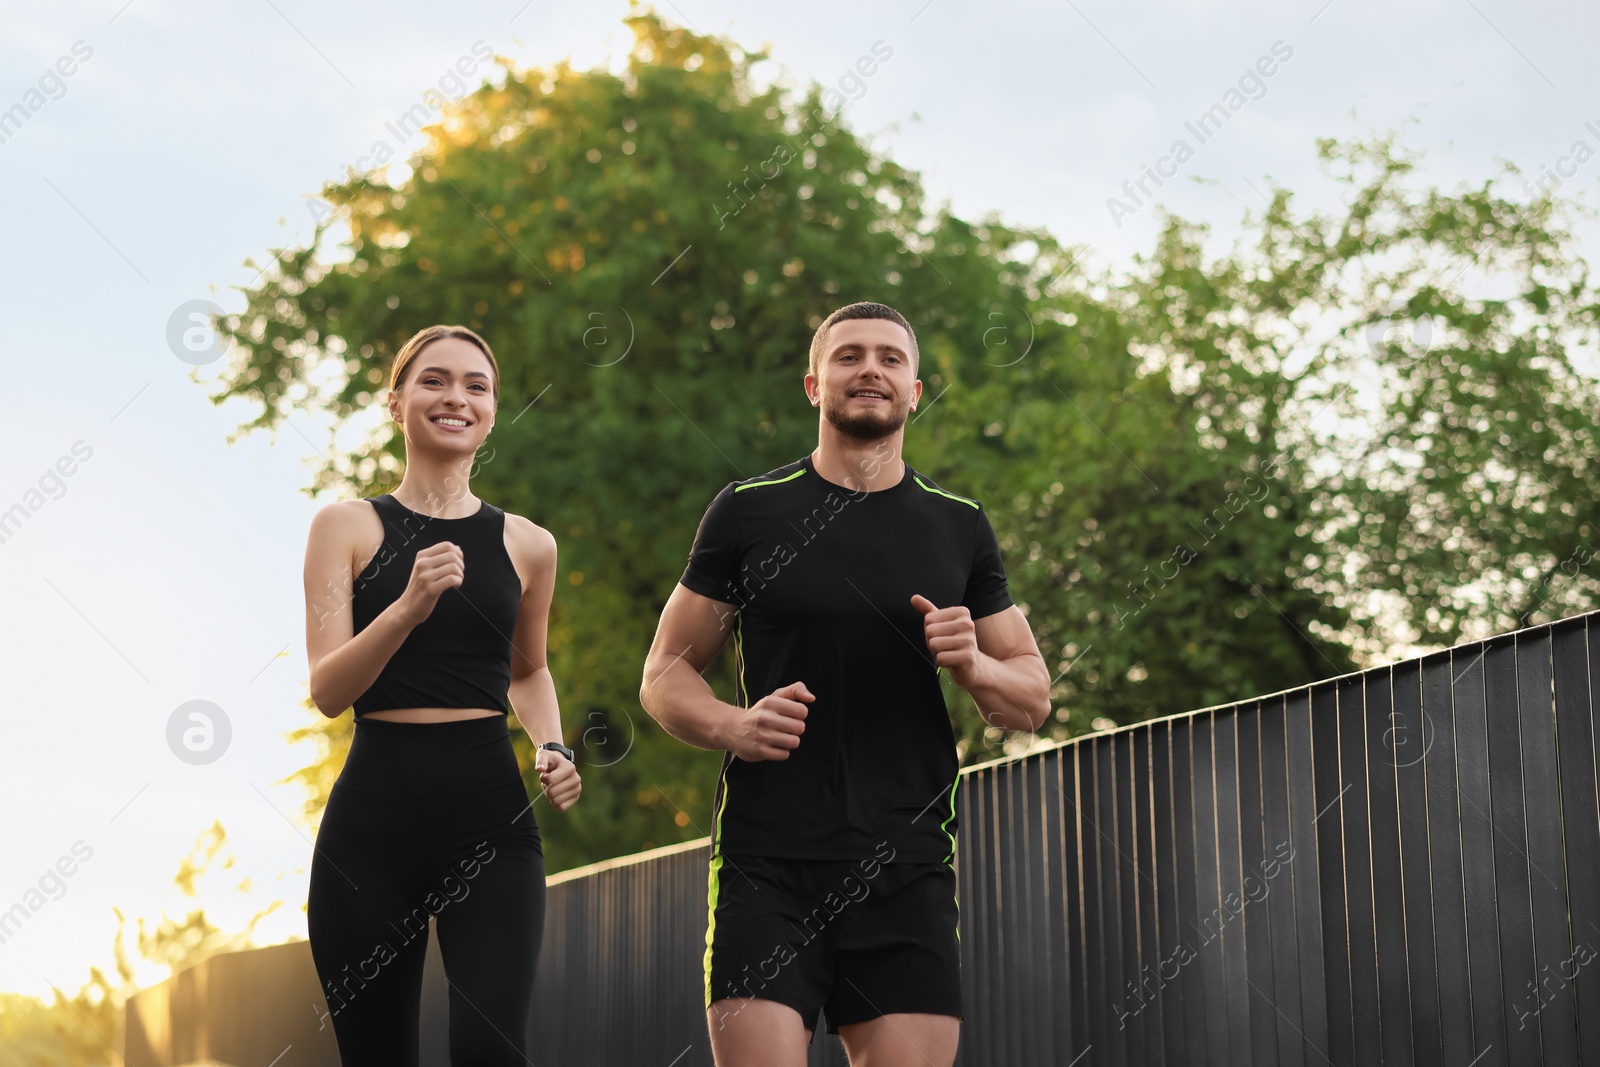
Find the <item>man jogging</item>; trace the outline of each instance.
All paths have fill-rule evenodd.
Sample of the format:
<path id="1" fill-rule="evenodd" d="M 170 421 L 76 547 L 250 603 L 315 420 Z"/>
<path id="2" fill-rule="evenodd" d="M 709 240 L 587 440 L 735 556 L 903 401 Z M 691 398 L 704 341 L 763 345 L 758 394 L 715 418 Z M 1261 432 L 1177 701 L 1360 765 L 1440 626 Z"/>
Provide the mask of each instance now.
<path id="1" fill-rule="evenodd" d="M 958 759 L 937 670 L 970 693 L 987 723 L 1007 729 L 1037 730 L 1049 713 L 1049 676 L 1025 618 L 1010 598 L 995 534 L 979 503 L 943 489 L 902 461 L 903 426 L 921 396 L 915 336 L 902 314 L 882 304 L 856 303 L 833 312 L 816 331 L 804 383 L 809 402 L 820 410 L 817 450 L 772 472 L 726 485 L 704 513 L 685 573 L 666 605 L 644 671 L 640 703 L 671 735 L 697 747 L 726 751 L 715 799 L 705 974 L 707 1020 L 718 1067 L 802 1067 L 821 1009 L 853 1061 L 881 1067 L 948 1067 L 956 1056 L 961 1010 L 954 860 Z M 718 700 L 702 676 L 733 631 L 740 679 L 737 704 Z"/>

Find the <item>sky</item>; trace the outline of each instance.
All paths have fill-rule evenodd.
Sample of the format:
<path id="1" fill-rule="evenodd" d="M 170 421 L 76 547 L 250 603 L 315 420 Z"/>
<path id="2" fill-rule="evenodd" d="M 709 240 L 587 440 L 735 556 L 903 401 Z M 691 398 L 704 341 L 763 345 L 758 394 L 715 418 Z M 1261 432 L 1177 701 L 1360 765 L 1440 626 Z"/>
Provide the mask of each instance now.
<path id="1" fill-rule="evenodd" d="M 299 790 L 279 781 L 313 756 L 284 737 L 308 720 L 301 564 L 315 501 L 305 491 L 321 455 L 359 440 L 360 422 L 337 435 L 325 414 L 301 409 L 276 431 L 237 435 L 253 408 L 210 401 L 228 357 L 197 366 L 178 357 L 185 304 L 205 299 L 234 312 L 273 248 L 303 245 L 313 227 L 311 196 L 386 139 L 404 156 L 422 145 L 388 128 L 461 61 L 493 52 L 525 67 L 618 65 L 630 46 L 625 3 L 247 0 L 227 5 L 158 0 L 39 3 L 0 0 L 0 285 L 8 430 L 0 457 L 0 528 L 0 664 L 10 695 L 0 728 L 0 910 L 26 919 L 0 931 L 0 989 L 40 995 L 79 988 L 93 965 L 110 969 L 117 909 L 148 924 L 198 908 L 228 931 L 284 900 L 257 928 L 258 944 L 300 937 L 312 830 L 298 821 Z M 847 124 L 922 177 L 931 199 L 963 215 L 1045 227 L 1113 269 L 1151 247 L 1159 204 L 1230 239 L 1273 181 L 1295 190 L 1302 206 L 1336 209 L 1339 192 L 1316 163 L 1315 140 L 1397 130 L 1438 186 L 1479 185 L 1509 161 L 1531 175 L 1560 173 L 1563 191 L 1590 198 L 1600 167 L 1600 74 L 1586 45 L 1600 38 L 1600 8 L 1493 0 L 1203 2 L 894 0 L 870 5 L 823 0 L 785 5 L 678 0 L 656 8 L 668 20 L 770 52 L 784 79 L 841 88 Z M 229 843 L 187 898 L 172 877 L 215 821 Z M 198 763 L 175 728 L 198 700 L 220 726 Z M 1229 99 L 1240 102 L 1202 142 L 1188 125 Z M 851 75 L 860 57 L 888 52 L 869 78 Z M 1171 175 L 1132 197 L 1147 166 Z"/>

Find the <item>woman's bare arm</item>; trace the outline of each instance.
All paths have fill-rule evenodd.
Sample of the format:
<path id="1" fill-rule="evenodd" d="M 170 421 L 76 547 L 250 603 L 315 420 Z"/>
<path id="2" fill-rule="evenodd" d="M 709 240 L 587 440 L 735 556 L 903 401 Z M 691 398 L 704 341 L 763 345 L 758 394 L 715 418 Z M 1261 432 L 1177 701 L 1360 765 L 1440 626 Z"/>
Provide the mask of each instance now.
<path id="1" fill-rule="evenodd" d="M 306 608 L 306 645 L 310 670 L 310 696 L 324 716 L 337 717 L 376 680 L 386 664 L 420 620 L 412 617 L 412 607 L 402 598 L 389 605 L 359 634 L 353 634 L 352 596 L 354 587 L 353 561 L 359 514 L 354 509 L 372 507 L 364 501 L 345 501 L 325 506 L 314 516 L 308 536 L 304 573 Z"/>
<path id="2" fill-rule="evenodd" d="M 547 660 L 548 619 L 553 596 L 557 563 L 557 544 L 549 532 L 521 516 L 506 515 L 518 558 L 522 559 L 530 578 L 520 601 L 517 623 L 512 638 L 511 675 L 508 697 L 519 723 L 535 744 L 564 740 L 557 693 Z M 541 749 L 534 761 L 546 796 L 558 811 L 566 811 L 581 796 L 581 779 L 574 766 L 558 753 Z"/>

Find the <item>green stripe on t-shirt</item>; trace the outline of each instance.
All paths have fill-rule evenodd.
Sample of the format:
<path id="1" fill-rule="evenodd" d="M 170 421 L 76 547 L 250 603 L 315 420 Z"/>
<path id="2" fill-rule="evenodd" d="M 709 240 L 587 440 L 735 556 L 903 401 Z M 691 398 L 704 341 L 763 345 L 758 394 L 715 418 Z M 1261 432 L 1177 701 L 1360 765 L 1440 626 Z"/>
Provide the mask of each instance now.
<path id="1" fill-rule="evenodd" d="M 792 480 L 804 474 L 805 470 L 802 468 L 783 478 L 749 483 L 735 487 L 734 492 L 736 493 L 745 489 L 763 486 L 779 484 Z"/>
<path id="2" fill-rule="evenodd" d="M 931 486 L 925 483 L 918 477 L 914 476 L 913 480 L 922 488 L 928 492 L 943 496 L 966 504 L 977 509 L 980 505 L 975 501 L 955 495 L 936 487 Z"/>

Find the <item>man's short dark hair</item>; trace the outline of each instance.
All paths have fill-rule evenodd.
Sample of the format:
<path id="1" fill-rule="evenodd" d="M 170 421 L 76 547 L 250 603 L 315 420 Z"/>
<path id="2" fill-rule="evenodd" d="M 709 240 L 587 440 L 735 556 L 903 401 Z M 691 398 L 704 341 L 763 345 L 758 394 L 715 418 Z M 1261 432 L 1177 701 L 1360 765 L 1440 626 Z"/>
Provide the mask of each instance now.
<path id="1" fill-rule="evenodd" d="M 885 304 L 873 302 L 858 302 L 837 309 L 820 324 L 815 333 L 810 347 L 809 362 L 809 373 L 815 376 L 826 344 L 827 333 L 833 324 L 846 320 L 882 319 L 894 322 L 904 328 L 910 341 L 910 355 L 915 376 L 920 360 L 915 334 L 909 322 L 901 313 Z"/>

